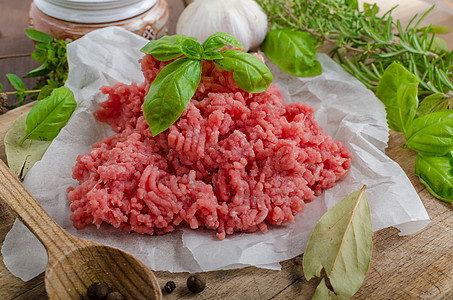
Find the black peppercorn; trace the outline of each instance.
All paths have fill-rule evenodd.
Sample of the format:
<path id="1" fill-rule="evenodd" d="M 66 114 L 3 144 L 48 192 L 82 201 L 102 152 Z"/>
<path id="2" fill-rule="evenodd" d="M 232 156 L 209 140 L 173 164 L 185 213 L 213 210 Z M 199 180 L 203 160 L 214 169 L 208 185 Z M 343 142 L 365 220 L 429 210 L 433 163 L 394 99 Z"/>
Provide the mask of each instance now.
<path id="1" fill-rule="evenodd" d="M 97 282 L 92 284 L 87 288 L 87 296 L 89 300 L 104 300 L 107 296 L 109 292 L 109 288 L 105 283 L 101 283 Z"/>
<path id="2" fill-rule="evenodd" d="M 190 291 L 194 293 L 198 293 L 204 290 L 206 286 L 206 282 L 204 278 L 198 275 L 191 275 L 187 280 L 187 287 Z"/>
<path id="3" fill-rule="evenodd" d="M 106 300 L 124 300 L 125 298 L 122 294 L 116 291 L 112 292 L 110 292 L 105 299 Z"/>
<path id="4" fill-rule="evenodd" d="M 173 281 L 169 281 L 165 284 L 164 288 L 167 293 L 170 293 L 174 291 L 176 287 L 176 285 Z"/>

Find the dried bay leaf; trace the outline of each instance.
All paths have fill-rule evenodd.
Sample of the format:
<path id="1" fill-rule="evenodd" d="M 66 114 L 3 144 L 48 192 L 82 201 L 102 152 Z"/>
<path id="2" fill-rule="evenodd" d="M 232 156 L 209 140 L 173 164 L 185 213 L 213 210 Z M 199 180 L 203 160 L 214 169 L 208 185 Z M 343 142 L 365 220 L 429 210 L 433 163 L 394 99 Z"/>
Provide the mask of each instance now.
<path id="1" fill-rule="evenodd" d="M 4 138 L 5 150 L 7 156 L 8 166 L 19 179 L 22 180 L 33 165 L 41 159 L 51 142 L 49 141 L 43 141 L 27 140 L 19 147 L 19 143 L 24 135 L 27 115 L 25 114 L 19 117 L 13 124 L 11 129 L 7 133 Z"/>
<path id="2" fill-rule="evenodd" d="M 304 276 L 308 280 L 314 277 L 321 277 L 321 272 L 323 268 L 332 286 L 333 292 L 328 289 L 323 279 L 314 296 L 328 295 L 327 299 L 342 299 L 352 297 L 360 287 L 362 283 L 370 264 L 373 244 L 372 239 L 373 233 L 369 205 L 365 193 L 365 186 L 360 190 L 352 193 L 344 198 L 323 215 L 316 225 L 309 239 L 303 259 Z"/>
<path id="3" fill-rule="evenodd" d="M 326 284 L 325 279 L 323 278 L 317 287 L 313 296 L 310 300 L 323 300 L 327 299 L 336 300 L 344 300 L 349 298 L 345 297 L 344 297 L 340 295 L 337 295 L 328 288 Z"/>

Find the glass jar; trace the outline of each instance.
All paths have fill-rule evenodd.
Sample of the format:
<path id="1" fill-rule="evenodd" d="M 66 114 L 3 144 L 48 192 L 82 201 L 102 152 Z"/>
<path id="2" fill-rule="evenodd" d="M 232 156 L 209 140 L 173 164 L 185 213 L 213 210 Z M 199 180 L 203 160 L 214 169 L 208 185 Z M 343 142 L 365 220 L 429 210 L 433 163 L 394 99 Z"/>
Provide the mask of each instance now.
<path id="1" fill-rule="evenodd" d="M 144 37 L 151 40 L 160 38 L 168 33 L 168 23 L 169 17 L 168 6 L 166 0 L 34 0 L 31 4 L 29 12 L 29 26 L 35 29 L 49 34 L 55 38 L 64 40 L 69 39 L 74 40 L 81 37 L 91 31 L 105 27 L 112 26 L 119 26 Z"/>

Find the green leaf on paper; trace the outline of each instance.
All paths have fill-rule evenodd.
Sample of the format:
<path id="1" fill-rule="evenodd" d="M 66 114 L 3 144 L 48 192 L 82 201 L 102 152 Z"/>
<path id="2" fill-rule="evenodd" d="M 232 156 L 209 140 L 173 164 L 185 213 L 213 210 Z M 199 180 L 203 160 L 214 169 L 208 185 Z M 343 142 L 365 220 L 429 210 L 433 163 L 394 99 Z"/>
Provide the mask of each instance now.
<path id="1" fill-rule="evenodd" d="M 26 119 L 27 115 L 25 114 L 16 119 L 10 130 L 6 134 L 4 140 L 6 154 L 9 167 L 18 178 L 22 180 L 33 165 L 41 159 L 51 142 L 49 141 L 39 141 L 27 140 L 19 147 L 19 142 L 23 136 L 25 129 Z"/>
<path id="2" fill-rule="evenodd" d="M 27 115 L 25 135 L 19 143 L 19 145 L 22 145 L 26 139 L 51 141 L 57 136 L 60 130 L 67 122 L 75 109 L 77 105 L 72 92 L 69 88 L 63 86 L 53 90 L 48 98 L 38 101 L 33 107 Z"/>
<path id="3" fill-rule="evenodd" d="M 321 277 L 321 271 L 324 269 L 327 276 L 333 289 L 334 299 L 351 298 L 357 291 L 361 285 L 369 267 L 371 259 L 373 242 L 372 243 L 373 232 L 371 220 L 369 204 L 365 194 L 365 186 L 360 190 L 352 193 L 344 198 L 330 209 L 327 213 L 323 215 L 316 225 L 309 239 L 303 259 L 303 264 L 304 276 L 308 280 L 314 277 Z M 320 286 L 315 294 L 326 295 L 326 287 Z M 321 284 L 325 284 L 324 280 Z"/>

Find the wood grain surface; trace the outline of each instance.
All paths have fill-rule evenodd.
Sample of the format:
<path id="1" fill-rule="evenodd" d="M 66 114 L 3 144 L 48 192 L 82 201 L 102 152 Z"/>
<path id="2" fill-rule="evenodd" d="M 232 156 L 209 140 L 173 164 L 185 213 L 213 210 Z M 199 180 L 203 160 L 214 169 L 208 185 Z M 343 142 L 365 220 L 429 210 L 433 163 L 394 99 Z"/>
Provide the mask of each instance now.
<path id="1" fill-rule="evenodd" d="M 418 233 L 408 236 L 400 236 L 395 228 L 386 228 L 375 233 L 373 255 L 370 269 L 361 288 L 353 299 L 453 299 L 453 205 L 438 200 L 432 197 L 414 174 L 415 153 L 408 149 L 403 149 L 404 138 L 400 133 L 391 132 L 386 154 L 400 164 L 419 194 L 431 219 L 431 223 Z M 265 270 L 252 267 L 235 270 L 211 272 L 200 274 L 206 278 L 207 287 L 201 294 L 193 295 L 184 286 L 189 273 L 154 272 L 162 288 L 169 279 L 175 281 L 177 288 L 172 294 L 164 294 L 164 299 L 309 299 L 313 294 L 317 281 L 306 282 L 300 263 L 300 257 L 282 262 L 282 271 Z M 0 299 L 47 299 L 43 282 L 43 274 L 25 283 L 11 274 L 0 260 Z M 398 3 L 399 7 L 394 11 L 393 16 L 399 18 L 403 23 L 407 23 L 415 13 L 423 14 L 430 6 L 422 1 L 414 0 L 395 1 L 381 0 L 376 1 L 383 12 Z M 453 16 L 437 9 L 429 15 L 424 24 L 432 23 L 453 28 Z M 10 212 L 0 203 L 0 242 L 2 242 L 14 219 Z M 21 111 L 12 111 L 0 117 L 0 139 L 3 140 L 3 135 Z M 168 0 L 173 26 L 184 4 L 183 0 Z M 10 1 L 0 0 L 0 16 L 4 13 L 4 5 L 20 6 L 19 2 L 30 2 L 23 0 Z M 0 82 L 5 68 L 11 73 L 11 66 L 0 60 Z M 443 36 L 449 46 L 453 48 L 453 33 Z M 4 37 L 0 37 L 0 51 L 2 51 Z M 0 145 L 0 158 L 4 159 L 4 152 Z M 17 41 L 18 45 L 25 43 Z M 5 24 L 0 17 L 1 24 Z"/>

